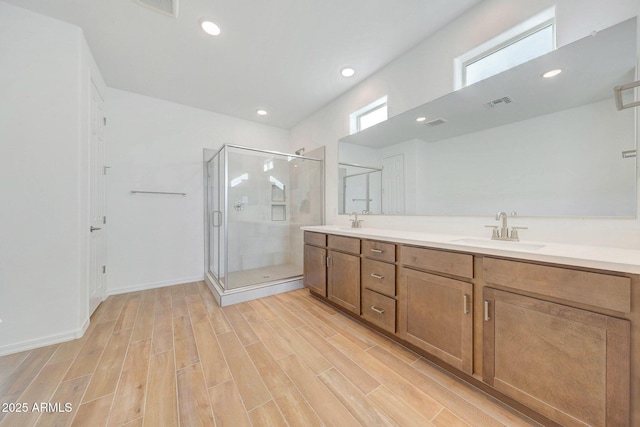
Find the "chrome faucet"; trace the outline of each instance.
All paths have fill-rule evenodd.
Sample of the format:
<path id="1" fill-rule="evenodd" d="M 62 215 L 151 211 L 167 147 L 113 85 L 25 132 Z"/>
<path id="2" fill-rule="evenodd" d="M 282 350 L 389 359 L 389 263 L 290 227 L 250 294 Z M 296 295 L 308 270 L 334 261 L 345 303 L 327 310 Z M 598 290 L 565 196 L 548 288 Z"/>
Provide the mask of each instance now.
<path id="1" fill-rule="evenodd" d="M 493 228 L 492 236 L 492 240 L 519 241 L 519 237 L 518 232 L 519 229 L 527 229 L 527 227 L 511 227 L 511 232 L 509 229 L 507 219 L 508 217 L 506 213 L 501 211 L 496 214 L 495 219 L 502 222 L 500 226 L 487 225 L 486 227 Z M 512 211 L 511 216 L 515 216 L 518 214 Z"/>
<path id="2" fill-rule="evenodd" d="M 354 211 L 349 214 L 349 215 L 351 223 L 351 228 L 361 228 L 361 223 L 364 221 L 362 220 L 358 220 L 358 216 L 357 212 Z M 351 215 L 355 217 L 355 219 L 351 219 Z"/>
<path id="3" fill-rule="evenodd" d="M 496 215 L 495 219 L 499 221 L 501 220 L 501 226 L 499 230 L 499 235 L 498 237 L 502 239 L 507 238 L 509 238 L 509 233 L 507 221 L 507 215 L 505 212 L 501 211 L 496 214 Z"/>

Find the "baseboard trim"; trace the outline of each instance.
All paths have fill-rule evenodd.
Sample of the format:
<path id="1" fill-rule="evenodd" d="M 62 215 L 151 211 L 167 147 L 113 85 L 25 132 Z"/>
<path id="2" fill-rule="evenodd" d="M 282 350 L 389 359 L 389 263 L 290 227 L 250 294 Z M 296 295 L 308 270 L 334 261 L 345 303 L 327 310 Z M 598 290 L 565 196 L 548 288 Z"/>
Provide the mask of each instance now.
<path id="1" fill-rule="evenodd" d="M 110 289 L 107 290 L 107 296 L 140 291 L 182 284 L 196 282 L 204 280 L 204 275 L 192 277 L 151 283 L 134 285 L 120 288 Z"/>
<path id="2" fill-rule="evenodd" d="M 59 344 L 81 338 L 89 327 L 90 320 L 88 317 L 83 323 L 81 327 L 75 330 L 59 334 L 55 334 L 8 345 L 0 346 L 0 357 L 11 354 L 17 353 L 51 345 Z"/>

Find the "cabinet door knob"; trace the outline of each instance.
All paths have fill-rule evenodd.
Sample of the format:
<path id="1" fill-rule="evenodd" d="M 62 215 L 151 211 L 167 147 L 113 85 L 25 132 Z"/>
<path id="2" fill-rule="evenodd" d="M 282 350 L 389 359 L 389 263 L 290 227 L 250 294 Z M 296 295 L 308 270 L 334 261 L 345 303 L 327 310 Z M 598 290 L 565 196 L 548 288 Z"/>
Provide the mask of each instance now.
<path id="1" fill-rule="evenodd" d="M 380 280 L 384 278 L 383 276 L 373 273 L 371 273 L 370 276 L 377 279 L 381 279 Z"/>
<path id="2" fill-rule="evenodd" d="M 380 314 L 383 314 L 384 313 L 384 309 L 381 309 L 374 306 L 371 306 L 371 310 L 372 310 Z"/>
<path id="3" fill-rule="evenodd" d="M 374 248 L 370 249 L 371 252 L 379 254 L 383 253 L 383 250 L 377 249 L 372 249 Z"/>
<path id="4" fill-rule="evenodd" d="M 463 312 L 464 314 L 468 314 L 469 313 L 468 302 L 469 295 L 468 294 L 464 294 L 463 299 Z"/>

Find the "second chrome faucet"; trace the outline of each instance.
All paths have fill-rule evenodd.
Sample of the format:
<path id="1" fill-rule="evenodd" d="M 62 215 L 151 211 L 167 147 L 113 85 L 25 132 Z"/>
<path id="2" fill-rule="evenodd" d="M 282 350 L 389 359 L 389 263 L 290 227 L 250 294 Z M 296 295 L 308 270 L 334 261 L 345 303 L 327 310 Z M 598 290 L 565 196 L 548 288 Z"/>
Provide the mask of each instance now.
<path id="1" fill-rule="evenodd" d="M 507 218 L 508 218 L 507 212 L 500 211 L 496 213 L 495 219 L 502 222 L 500 226 L 488 225 L 484 227 L 493 228 L 492 236 L 492 240 L 520 241 L 519 240 L 518 230 L 523 229 L 527 229 L 527 227 L 511 227 L 511 230 L 509 230 Z M 512 211 L 511 216 L 515 216 L 518 214 Z"/>

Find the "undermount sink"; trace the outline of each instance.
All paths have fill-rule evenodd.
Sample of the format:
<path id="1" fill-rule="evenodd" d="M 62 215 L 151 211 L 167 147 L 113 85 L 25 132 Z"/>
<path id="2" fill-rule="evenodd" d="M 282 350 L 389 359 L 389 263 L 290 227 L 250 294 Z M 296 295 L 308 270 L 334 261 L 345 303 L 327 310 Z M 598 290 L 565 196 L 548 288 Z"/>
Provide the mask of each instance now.
<path id="1" fill-rule="evenodd" d="M 498 249 L 533 250 L 537 250 L 546 246 L 542 244 L 526 243 L 515 241 L 491 240 L 467 238 L 451 240 L 450 243 L 454 243 Z"/>

